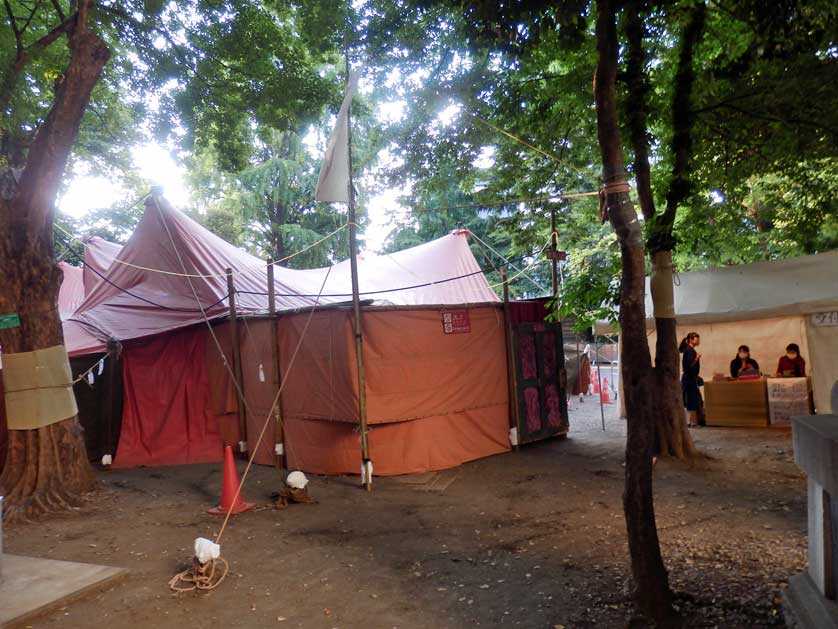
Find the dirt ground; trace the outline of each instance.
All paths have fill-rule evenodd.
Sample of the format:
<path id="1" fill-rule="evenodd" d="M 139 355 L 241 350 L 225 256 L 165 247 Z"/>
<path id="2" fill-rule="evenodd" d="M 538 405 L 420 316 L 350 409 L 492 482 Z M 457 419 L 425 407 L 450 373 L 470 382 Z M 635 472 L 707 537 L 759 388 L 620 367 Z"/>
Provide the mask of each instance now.
<path id="1" fill-rule="evenodd" d="M 453 628 L 477 626 L 542 628 L 625 627 L 632 616 L 626 599 L 627 549 L 621 502 L 625 426 L 613 405 L 607 408 L 606 431 L 602 432 L 599 406 L 592 399 L 571 402 L 571 438 L 542 443 L 438 473 L 413 477 L 377 479 L 372 494 L 358 489 L 357 478 L 312 478 L 309 488 L 320 503 L 271 510 L 269 494 L 281 486 L 276 470 L 255 467 L 243 494 L 260 508 L 232 519 L 221 545 L 232 569 L 227 579 L 212 593 L 171 594 L 166 581 L 188 561 L 195 536 L 212 537 L 222 522 L 205 510 L 217 502 L 222 473 L 216 464 L 99 473 L 103 489 L 80 513 L 4 530 L 6 552 L 128 567 L 127 578 L 28 623 L 29 627 L 160 627 Z M 693 433 L 699 446 L 712 459 L 692 468 L 666 459 L 655 470 L 656 510 L 662 548 L 686 627 L 762 627 L 783 624 L 779 593 L 788 578 L 804 569 L 806 550 L 805 479 L 792 460 L 790 432 L 776 429 L 750 430 L 704 428 Z"/>

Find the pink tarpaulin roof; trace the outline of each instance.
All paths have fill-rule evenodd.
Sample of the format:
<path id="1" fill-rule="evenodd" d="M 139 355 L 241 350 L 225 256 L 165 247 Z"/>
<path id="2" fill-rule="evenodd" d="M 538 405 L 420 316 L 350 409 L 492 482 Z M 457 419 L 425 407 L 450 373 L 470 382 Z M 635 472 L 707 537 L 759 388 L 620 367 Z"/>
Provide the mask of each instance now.
<path id="1" fill-rule="evenodd" d="M 102 276 L 106 274 L 112 263 L 122 249 L 122 245 L 110 242 L 98 236 L 83 239 L 84 247 L 84 262 L 83 273 L 85 294 L 89 294 L 102 279 Z"/>
<path id="2" fill-rule="evenodd" d="M 61 320 L 63 321 L 70 317 L 83 302 L 85 294 L 83 282 L 83 272 L 82 268 L 73 266 L 67 263 L 62 261 L 59 266 L 63 273 L 63 279 L 59 290 L 58 303 L 59 312 Z"/>
<path id="3" fill-rule="evenodd" d="M 159 205 L 149 205 L 134 233 L 107 269 L 106 278 L 97 284 L 65 326 L 65 342 L 71 355 L 100 351 L 106 338 L 125 340 L 147 336 L 203 321 L 198 299 L 208 318 L 216 318 L 228 314 L 226 268 L 233 269 L 238 311 L 248 313 L 268 311 L 266 262 L 232 246 L 162 200 Z M 456 233 L 395 254 L 359 256 L 359 285 L 362 298 L 397 305 L 432 305 L 482 303 L 498 300 L 469 249 L 465 233 Z M 350 262 L 344 261 L 329 269 L 294 270 L 275 265 L 276 304 L 279 311 L 312 306 L 329 272 L 319 304 L 347 302 L 351 297 Z"/>

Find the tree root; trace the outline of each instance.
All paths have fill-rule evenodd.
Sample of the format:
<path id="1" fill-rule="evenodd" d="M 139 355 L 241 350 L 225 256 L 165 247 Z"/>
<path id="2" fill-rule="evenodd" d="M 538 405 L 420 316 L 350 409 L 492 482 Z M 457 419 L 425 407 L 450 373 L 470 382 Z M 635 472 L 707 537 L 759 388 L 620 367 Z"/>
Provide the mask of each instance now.
<path id="1" fill-rule="evenodd" d="M 77 510 L 84 504 L 83 495 L 96 488 L 96 481 L 89 463 L 78 419 L 74 417 L 36 430 L 10 430 L 6 464 L 0 476 L 0 494 L 5 494 L 3 520 L 7 523 L 19 523 L 35 520 L 46 515 Z"/>

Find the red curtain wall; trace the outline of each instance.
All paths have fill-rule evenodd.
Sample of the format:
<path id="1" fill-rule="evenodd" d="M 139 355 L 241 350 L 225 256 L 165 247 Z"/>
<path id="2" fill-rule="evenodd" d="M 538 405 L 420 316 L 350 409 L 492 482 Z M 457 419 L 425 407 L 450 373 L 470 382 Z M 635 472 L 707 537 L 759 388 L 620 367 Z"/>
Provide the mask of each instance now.
<path id="1" fill-rule="evenodd" d="M 124 406 L 120 439 L 113 467 L 127 467 L 165 465 L 220 461 L 222 457 L 222 440 L 218 416 L 213 413 L 207 366 L 207 330 L 201 326 L 162 335 L 126 347 L 123 354 Z"/>

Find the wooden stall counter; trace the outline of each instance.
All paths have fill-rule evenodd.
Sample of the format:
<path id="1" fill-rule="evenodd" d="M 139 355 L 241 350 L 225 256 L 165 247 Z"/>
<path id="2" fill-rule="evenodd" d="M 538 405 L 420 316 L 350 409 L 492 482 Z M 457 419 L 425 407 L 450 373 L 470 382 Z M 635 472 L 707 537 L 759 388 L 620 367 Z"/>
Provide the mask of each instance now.
<path id="1" fill-rule="evenodd" d="M 704 391 L 706 422 L 708 426 L 755 427 L 765 427 L 769 425 L 769 409 L 766 382 L 765 378 L 756 380 L 705 381 Z"/>

